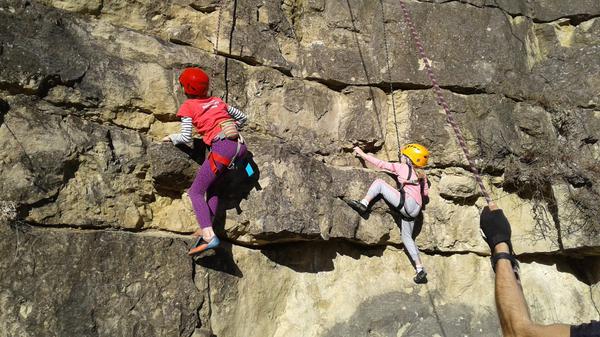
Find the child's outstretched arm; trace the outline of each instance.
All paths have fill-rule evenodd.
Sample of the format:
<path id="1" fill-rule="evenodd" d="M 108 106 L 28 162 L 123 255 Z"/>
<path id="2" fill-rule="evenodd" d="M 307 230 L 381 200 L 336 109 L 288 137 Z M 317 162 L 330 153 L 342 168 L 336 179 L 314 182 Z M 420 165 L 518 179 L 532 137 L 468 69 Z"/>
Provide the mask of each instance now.
<path id="1" fill-rule="evenodd" d="M 354 149 L 354 153 L 373 165 L 378 168 L 389 172 L 394 174 L 398 174 L 397 173 L 393 164 L 394 163 L 387 162 L 379 159 L 373 156 L 367 154 L 363 152 L 360 148 L 356 147 Z"/>
<path id="2" fill-rule="evenodd" d="M 174 145 L 190 143 L 192 140 L 192 132 L 193 126 L 191 117 L 181 117 L 181 129 L 180 133 L 170 135 L 162 139 L 163 142 L 167 142 L 171 141 Z"/>
<path id="3" fill-rule="evenodd" d="M 407 180 L 402 177 L 408 176 L 408 166 L 398 163 L 393 163 L 382 160 L 370 155 L 365 153 L 359 148 L 355 146 L 354 153 L 373 165 L 379 169 L 380 169 L 398 176 L 399 181 L 404 184 L 410 184 L 414 185 L 418 184 L 418 180 Z"/>
<path id="4" fill-rule="evenodd" d="M 230 116 L 236 120 L 236 124 L 240 129 L 247 121 L 247 116 L 243 112 L 236 108 L 228 105 L 227 107 L 227 111 Z"/>

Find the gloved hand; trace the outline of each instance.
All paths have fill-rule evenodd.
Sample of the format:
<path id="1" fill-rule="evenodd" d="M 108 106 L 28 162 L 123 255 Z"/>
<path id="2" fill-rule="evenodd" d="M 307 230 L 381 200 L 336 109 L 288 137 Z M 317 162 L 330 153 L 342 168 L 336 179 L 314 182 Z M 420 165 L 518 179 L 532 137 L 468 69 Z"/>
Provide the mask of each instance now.
<path id="1" fill-rule="evenodd" d="M 501 209 L 493 209 L 493 210 L 486 206 L 483 210 L 480 217 L 480 228 L 484 239 L 488 244 L 492 253 L 494 252 L 494 247 L 499 243 L 506 242 L 508 245 L 511 253 L 513 253 L 512 244 L 510 240 L 511 236 L 511 228 L 509 222 Z"/>

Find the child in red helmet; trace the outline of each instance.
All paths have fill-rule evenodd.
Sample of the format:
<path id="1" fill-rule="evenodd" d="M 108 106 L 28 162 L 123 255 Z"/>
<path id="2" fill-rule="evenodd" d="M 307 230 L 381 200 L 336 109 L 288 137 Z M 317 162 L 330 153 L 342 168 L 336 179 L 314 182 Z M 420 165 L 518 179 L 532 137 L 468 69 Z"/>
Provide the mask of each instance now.
<path id="1" fill-rule="evenodd" d="M 200 227 L 193 235 L 199 237 L 197 243 L 187 254 L 192 255 L 217 247 L 220 243 L 212 228 L 212 221 L 218 207 L 218 196 L 210 190 L 219 175 L 237 159 L 245 156 L 247 148 L 237 130 L 246 122 L 247 118 L 245 114 L 239 110 L 224 103 L 219 97 L 208 97 L 209 77 L 200 68 L 192 67 L 184 70 L 178 78 L 188 99 L 180 106 L 177 115 L 182 120 L 181 132 L 164 137 L 163 142 L 171 142 L 176 145 L 190 143 L 192 139 L 192 125 L 201 136 L 203 141 L 210 149 L 208 157 L 200 167 L 192 184 L 188 191 L 196 217 Z"/>

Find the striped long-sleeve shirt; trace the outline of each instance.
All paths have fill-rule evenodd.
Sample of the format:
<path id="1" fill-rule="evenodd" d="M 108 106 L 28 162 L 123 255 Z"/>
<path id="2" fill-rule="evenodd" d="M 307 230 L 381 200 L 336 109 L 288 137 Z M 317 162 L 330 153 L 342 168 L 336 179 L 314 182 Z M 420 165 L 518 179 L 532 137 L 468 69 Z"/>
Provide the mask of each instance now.
<path id="1" fill-rule="evenodd" d="M 181 128 L 180 133 L 172 134 L 169 136 L 174 145 L 192 143 L 192 135 L 193 125 L 191 117 L 182 117 L 181 120 Z M 227 110 L 228 114 L 236 121 L 238 128 L 241 128 L 247 121 L 247 115 L 238 109 L 228 105 Z"/>
<path id="2" fill-rule="evenodd" d="M 236 123 L 238 127 L 239 128 L 243 127 L 243 126 L 247 121 L 247 116 L 243 112 L 236 108 L 231 106 L 228 106 L 227 111 L 232 118 L 235 119 Z"/>

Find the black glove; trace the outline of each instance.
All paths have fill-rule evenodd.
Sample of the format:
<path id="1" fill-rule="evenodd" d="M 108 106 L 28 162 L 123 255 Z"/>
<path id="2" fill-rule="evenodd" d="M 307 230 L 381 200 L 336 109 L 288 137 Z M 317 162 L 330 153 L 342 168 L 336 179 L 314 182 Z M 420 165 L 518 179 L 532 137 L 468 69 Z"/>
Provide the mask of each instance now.
<path id="1" fill-rule="evenodd" d="M 492 254 L 495 246 L 499 243 L 506 242 L 509 247 L 510 253 L 513 254 L 512 244 L 510 240 L 511 236 L 511 228 L 509 222 L 501 209 L 491 210 L 486 206 L 483 210 L 480 217 L 480 226 L 483 237 L 490 247 Z"/>

